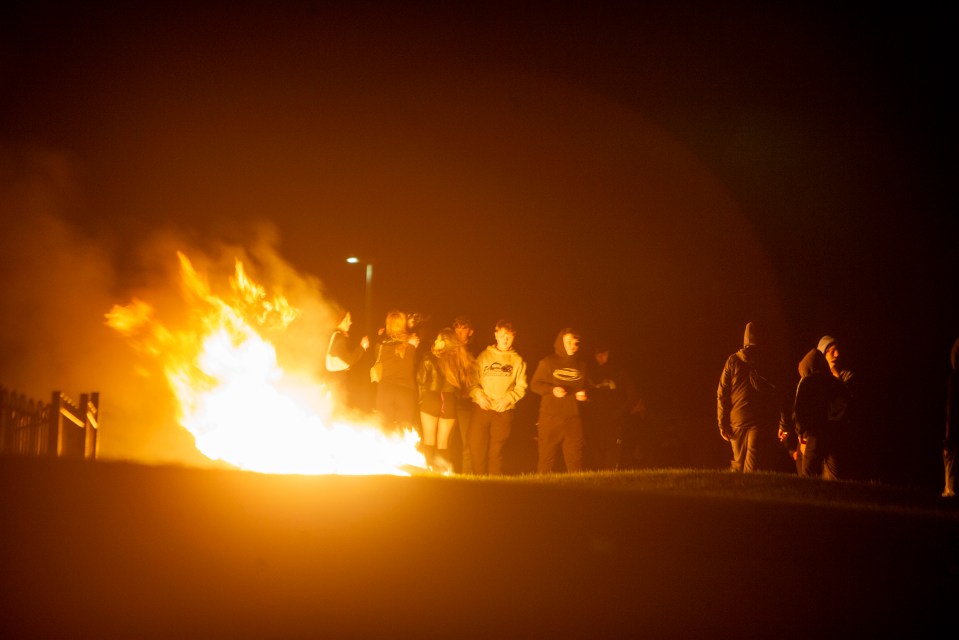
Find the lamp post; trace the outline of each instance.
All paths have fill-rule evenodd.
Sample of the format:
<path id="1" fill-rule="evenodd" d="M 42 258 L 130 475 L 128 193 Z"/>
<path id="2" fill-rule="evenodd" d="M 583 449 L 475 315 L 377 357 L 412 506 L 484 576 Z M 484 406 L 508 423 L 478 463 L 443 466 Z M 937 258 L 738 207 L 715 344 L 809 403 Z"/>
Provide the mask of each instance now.
<path id="1" fill-rule="evenodd" d="M 362 260 L 355 256 L 351 256 L 346 259 L 346 263 L 354 264 L 365 263 L 366 270 L 365 273 L 365 313 L 366 335 L 370 335 L 372 328 L 372 287 L 373 265 L 372 261 Z"/>

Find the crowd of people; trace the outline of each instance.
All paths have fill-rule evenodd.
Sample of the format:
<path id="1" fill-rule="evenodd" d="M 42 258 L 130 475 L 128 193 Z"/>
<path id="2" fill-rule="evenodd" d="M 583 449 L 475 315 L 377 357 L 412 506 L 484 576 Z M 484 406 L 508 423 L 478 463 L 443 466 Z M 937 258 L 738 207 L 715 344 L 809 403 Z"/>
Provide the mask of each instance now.
<path id="1" fill-rule="evenodd" d="M 375 388 L 371 409 L 385 432 L 417 431 L 426 464 L 433 472 L 481 475 L 505 474 L 505 451 L 512 432 L 516 405 L 531 391 L 540 398 L 536 430 L 538 473 L 614 469 L 630 466 L 637 439 L 630 427 L 644 415 L 645 406 L 626 370 L 611 363 L 609 346 L 596 345 L 593 361 L 581 356 L 581 333 L 570 326 L 558 331 L 553 353 L 541 359 L 530 376 L 527 364 L 513 346 L 517 332 L 512 322 L 504 319 L 494 325 L 491 343 L 477 353 L 471 348 L 475 330 L 467 316 L 458 316 L 449 326 L 430 333 L 433 342 L 423 342 L 422 317 L 392 309 L 372 342 L 367 335 L 356 341 L 350 339 L 351 313 L 344 312 L 329 341 L 326 366 L 330 387 L 345 406 L 357 408 L 357 394 L 345 383 L 346 375 L 371 351 L 370 381 Z M 451 453 L 453 441 L 459 443 L 457 460 Z"/>
<path id="2" fill-rule="evenodd" d="M 539 360 L 529 377 L 527 364 L 513 346 L 517 333 L 511 321 L 501 320 L 493 326 L 493 342 L 477 353 L 473 351 L 474 326 L 466 316 L 457 317 L 449 326 L 436 331 L 428 349 L 422 348 L 420 316 L 390 310 L 374 344 L 365 336 L 355 343 L 349 337 L 351 317 L 346 311 L 330 339 L 326 366 L 331 385 L 348 404 L 355 404 L 341 378 L 373 348 L 371 380 L 376 385 L 373 409 L 385 431 L 417 430 L 428 468 L 445 473 L 496 475 L 504 474 L 504 451 L 512 433 L 515 407 L 530 391 L 538 397 L 536 471 L 542 473 L 633 468 L 646 407 L 628 371 L 610 359 L 610 346 L 596 341 L 589 359 L 580 354 L 582 335 L 573 327 L 562 328 L 554 339 L 553 352 Z M 799 379 L 795 387 L 781 383 L 769 371 L 768 345 L 760 327 L 751 322 L 746 325 L 742 347 L 728 357 L 722 369 L 717 390 L 717 417 L 720 436 L 730 444 L 730 470 L 743 473 L 765 470 L 784 470 L 783 460 L 800 475 L 834 480 L 850 478 L 850 448 L 859 424 L 857 378 L 842 357 L 840 340 L 826 334 L 801 359 L 797 367 Z M 952 368 L 946 402 L 946 431 L 943 443 L 944 496 L 954 496 L 959 448 L 959 339 L 950 352 Z M 457 461 L 449 454 L 454 433 L 461 451 Z"/>

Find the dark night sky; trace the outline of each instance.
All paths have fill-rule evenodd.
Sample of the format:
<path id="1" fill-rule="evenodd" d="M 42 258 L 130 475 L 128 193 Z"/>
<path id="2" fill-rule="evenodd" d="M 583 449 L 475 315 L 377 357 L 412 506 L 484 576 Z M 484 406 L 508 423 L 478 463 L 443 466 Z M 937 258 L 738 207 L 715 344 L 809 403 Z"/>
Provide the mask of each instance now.
<path id="1" fill-rule="evenodd" d="M 959 332 L 956 307 L 955 211 L 947 207 L 947 158 L 954 136 L 945 119 L 946 19 L 932 4 L 862 11 L 746 3 L 720 8 L 703 3 L 591 4 L 559 9 L 552 3 L 330 3 L 296 6 L 201 3 L 53 8 L 43 3 L 12 3 L 0 19 L 0 160 L 4 280 L 3 381 L 35 393 L 98 386 L 108 401 L 111 377 L 71 364 L 79 352 L 116 362 L 123 350 L 102 334 L 102 311 L 156 284 L 155 261 L 171 260 L 170 246 L 213 252 L 218 243 L 255 244 L 265 221 L 276 253 L 299 273 L 320 279 L 328 298 L 363 313 L 363 273 L 342 261 L 351 252 L 373 257 L 375 321 L 391 306 L 421 311 L 443 325 L 459 312 L 473 316 L 483 342 L 496 319 L 510 316 L 521 329 L 516 348 L 532 363 L 548 352 L 557 329 L 575 323 L 592 339 L 608 339 L 644 386 L 657 416 L 683 424 L 691 441 L 722 462 L 724 447 L 715 432 L 714 388 L 725 357 L 740 346 L 746 321 L 762 321 L 779 348 L 785 378 L 793 385 L 794 363 L 827 332 L 840 338 L 877 399 L 876 458 L 884 466 L 902 454 L 909 474 L 935 483 L 948 349 Z M 114 456 L 138 456 L 167 445 L 163 436 L 115 435 Z M 66 314 L 51 302 L 77 301 Z"/>

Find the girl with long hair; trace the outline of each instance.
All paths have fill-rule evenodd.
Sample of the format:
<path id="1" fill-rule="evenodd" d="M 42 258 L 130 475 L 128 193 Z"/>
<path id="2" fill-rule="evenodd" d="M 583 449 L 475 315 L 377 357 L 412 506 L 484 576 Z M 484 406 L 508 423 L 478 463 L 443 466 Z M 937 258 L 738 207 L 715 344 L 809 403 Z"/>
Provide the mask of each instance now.
<path id="1" fill-rule="evenodd" d="M 422 447 L 429 469 L 442 473 L 450 473 L 454 468 L 448 455 L 450 435 L 456 420 L 456 404 L 459 397 L 470 390 L 474 379 L 475 362 L 452 328 L 444 328 L 438 332 L 429 354 L 422 359 L 417 370 L 417 382 L 422 432 Z"/>

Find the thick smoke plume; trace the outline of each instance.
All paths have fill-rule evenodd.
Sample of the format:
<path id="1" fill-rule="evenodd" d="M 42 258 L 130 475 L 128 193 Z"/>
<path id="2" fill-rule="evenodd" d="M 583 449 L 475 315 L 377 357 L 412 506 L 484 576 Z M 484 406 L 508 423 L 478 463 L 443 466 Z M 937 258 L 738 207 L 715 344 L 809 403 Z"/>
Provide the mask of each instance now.
<path id="1" fill-rule="evenodd" d="M 86 228 L 81 222 L 81 190 L 68 157 L 50 152 L 0 151 L 0 208 L 4 227 L 0 239 L 0 279 L 3 283 L 4 310 L 0 324 L 0 385 L 45 402 L 56 389 L 75 399 L 84 392 L 100 392 L 100 457 L 156 463 L 210 464 L 195 448 L 192 437 L 176 423 L 174 399 L 158 366 L 136 351 L 120 333 L 107 326 L 104 316 L 114 307 L 139 299 L 151 304 L 165 325 L 174 329 L 185 314 L 177 251 L 184 253 L 215 290 L 226 287 L 238 259 L 255 282 L 286 297 L 301 313 L 276 343 L 280 364 L 290 372 L 308 378 L 318 374 L 327 337 L 340 311 L 317 278 L 300 274 L 277 253 L 278 234 L 268 223 L 249 231 L 249 242 L 231 245 L 212 238 L 198 240 L 182 230 L 156 227 L 134 241 L 116 242 L 109 228 Z"/>

